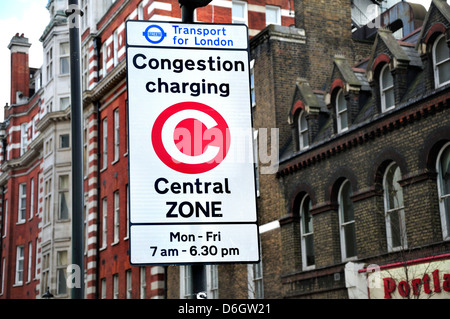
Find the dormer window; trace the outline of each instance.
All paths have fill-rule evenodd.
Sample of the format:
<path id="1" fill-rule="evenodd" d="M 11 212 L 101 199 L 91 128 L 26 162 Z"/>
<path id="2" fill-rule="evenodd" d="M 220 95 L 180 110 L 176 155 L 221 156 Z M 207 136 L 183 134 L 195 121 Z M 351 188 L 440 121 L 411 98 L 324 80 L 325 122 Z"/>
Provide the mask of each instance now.
<path id="1" fill-rule="evenodd" d="M 344 93 L 342 89 L 340 89 L 337 94 L 336 97 L 336 111 L 337 127 L 339 133 L 348 129 L 348 113 L 347 102 L 345 98 Z"/>
<path id="2" fill-rule="evenodd" d="M 434 44 L 433 49 L 433 58 L 435 81 L 435 87 L 437 88 L 445 85 L 450 83 L 450 55 L 449 48 L 447 44 L 445 38 L 443 34 L 437 38 Z"/>
<path id="3" fill-rule="evenodd" d="M 305 111 L 301 111 L 298 118 L 298 123 L 299 141 L 299 145 L 300 151 L 309 147 L 309 140 L 308 123 L 306 117 L 306 113 Z"/>
<path id="4" fill-rule="evenodd" d="M 382 69 L 380 73 L 380 84 L 381 102 L 382 112 L 387 111 L 395 107 L 394 84 L 393 78 L 391 73 L 389 69 L 389 65 L 385 64 Z"/>

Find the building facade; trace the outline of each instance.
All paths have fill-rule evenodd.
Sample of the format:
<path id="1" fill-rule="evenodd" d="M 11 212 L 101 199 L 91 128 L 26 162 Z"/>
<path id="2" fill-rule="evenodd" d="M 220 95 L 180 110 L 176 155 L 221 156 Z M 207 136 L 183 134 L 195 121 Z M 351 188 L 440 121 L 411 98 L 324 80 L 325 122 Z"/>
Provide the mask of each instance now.
<path id="1" fill-rule="evenodd" d="M 50 0 L 47 5 L 50 21 L 41 38 L 44 49 L 44 59 L 41 69 L 31 69 L 28 64 L 28 40 L 22 35 L 16 35 L 11 41 L 12 82 L 10 103 L 5 109 L 5 122 L 1 123 L 2 141 L 0 183 L 2 187 L 1 235 L 1 281 L 0 298 L 42 298 L 47 291 L 57 298 L 70 298 L 70 290 L 66 284 L 68 267 L 71 263 L 71 156 L 69 39 L 68 22 L 65 12 L 68 3 Z M 128 259 L 128 174 L 125 47 L 125 21 L 129 19 L 181 21 L 181 11 L 177 0 L 154 0 L 80 0 L 80 7 L 84 14 L 81 18 L 83 108 L 84 112 L 85 268 L 84 281 L 86 298 L 165 298 L 166 269 L 159 267 L 131 268 Z M 197 9 L 195 17 L 196 22 L 223 23 L 247 23 L 252 38 L 268 24 L 294 25 L 293 1 L 241 1 L 215 0 L 208 7 Z"/>
<path id="2" fill-rule="evenodd" d="M 422 7 L 406 3 L 398 3 L 381 16 L 408 16 L 415 24 L 415 29 L 396 40 L 394 32 L 402 24 L 404 33 L 408 24 L 393 19 L 383 28 L 378 29 L 365 59 L 355 60 L 354 56 L 338 51 L 326 60 L 328 75 L 325 85 L 316 82 L 316 74 L 322 70 L 319 62 L 311 64 L 312 74 L 299 73 L 291 90 L 290 103 L 272 109 L 265 105 L 254 113 L 281 112 L 280 121 L 284 120 L 285 131 L 280 126 L 280 165 L 276 176 L 261 177 L 269 180 L 279 193 L 261 189 L 260 202 L 265 201 L 269 212 L 279 212 L 263 222 L 273 227 L 261 236 L 264 254 L 264 239 L 277 240 L 280 246 L 279 252 L 267 260 L 280 260 L 278 279 L 282 298 L 449 298 L 448 274 L 449 254 L 447 187 L 449 132 L 448 111 L 449 93 L 447 63 L 449 56 L 448 40 L 449 6 L 445 1 L 433 1 L 427 13 Z M 434 270 L 435 289 L 428 286 Z"/>

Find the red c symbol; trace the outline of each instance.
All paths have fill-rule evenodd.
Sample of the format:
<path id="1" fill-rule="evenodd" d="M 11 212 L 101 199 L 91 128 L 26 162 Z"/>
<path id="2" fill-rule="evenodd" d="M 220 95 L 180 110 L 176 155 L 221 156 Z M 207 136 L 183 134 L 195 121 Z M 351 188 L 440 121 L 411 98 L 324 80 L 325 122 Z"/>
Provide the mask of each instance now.
<path id="1" fill-rule="evenodd" d="M 152 130 L 152 141 L 155 152 L 161 161 L 167 166 L 176 171 L 187 174 L 195 174 L 204 173 L 213 169 L 219 165 L 225 158 L 230 148 L 230 134 L 228 125 L 221 115 L 214 109 L 206 105 L 194 102 L 184 102 L 174 105 L 163 111 L 156 120 Z"/>

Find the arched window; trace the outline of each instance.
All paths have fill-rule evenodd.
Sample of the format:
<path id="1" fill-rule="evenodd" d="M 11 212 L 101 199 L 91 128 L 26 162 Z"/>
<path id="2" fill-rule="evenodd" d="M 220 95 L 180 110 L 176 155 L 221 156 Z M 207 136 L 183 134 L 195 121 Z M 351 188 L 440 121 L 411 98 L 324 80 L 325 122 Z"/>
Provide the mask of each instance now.
<path id="1" fill-rule="evenodd" d="M 303 269 L 310 269 L 314 268 L 315 263 L 314 248 L 313 223 L 313 219 L 310 212 L 312 205 L 311 199 L 307 194 L 302 200 L 300 207 L 301 229 L 301 241 L 302 257 Z"/>
<path id="2" fill-rule="evenodd" d="M 450 143 L 447 143 L 442 149 L 439 154 L 437 162 L 438 182 L 439 208 L 440 207 L 441 220 L 443 233 L 443 238 L 447 240 L 450 239 Z"/>
<path id="3" fill-rule="evenodd" d="M 305 111 L 301 111 L 298 118 L 298 122 L 299 142 L 299 149 L 301 150 L 309 147 L 309 142 L 308 123 L 306 117 L 306 113 Z"/>
<path id="4" fill-rule="evenodd" d="M 387 167 L 383 180 L 384 196 L 385 210 L 386 226 L 388 251 L 398 250 L 406 247 L 406 233 L 403 198 L 403 190 L 399 183 L 401 176 L 401 172 L 399 166 L 394 162 Z"/>
<path id="5" fill-rule="evenodd" d="M 394 83 L 392 75 L 389 69 L 389 64 L 385 64 L 381 70 L 380 75 L 380 86 L 381 100 L 381 104 L 382 112 L 392 109 L 395 105 L 394 87 Z"/>
<path id="6" fill-rule="evenodd" d="M 437 88 L 445 85 L 450 83 L 450 55 L 449 48 L 446 42 L 445 35 L 440 35 L 436 40 L 433 46 L 433 61 L 435 80 L 435 87 Z"/>
<path id="7" fill-rule="evenodd" d="M 340 235 L 341 243 L 341 250 L 342 260 L 346 260 L 352 257 L 356 257 L 356 240 L 355 229 L 354 210 L 353 203 L 351 199 L 352 194 L 353 194 L 350 182 L 347 180 L 344 181 L 339 190 L 338 198 L 339 210 Z"/>
<path id="8" fill-rule="evenodd" d="M 340 132 L 344 131 L 348 129 L 348 117 L 347 106 L 347 102 L 345 98 L 344 93 L 342 89 L 340 89 L 337 94 L 336 97 L 336 115 L 338 132 Z"/>

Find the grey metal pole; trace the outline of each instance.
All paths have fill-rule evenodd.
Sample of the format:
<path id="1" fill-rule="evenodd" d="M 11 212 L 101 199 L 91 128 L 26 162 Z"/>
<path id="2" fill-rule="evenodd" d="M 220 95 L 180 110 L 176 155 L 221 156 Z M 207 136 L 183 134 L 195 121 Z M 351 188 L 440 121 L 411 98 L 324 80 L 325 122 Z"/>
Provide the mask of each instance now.
<path id="1" fill-rule="evenodd" d="M 192 277 L 192 285 L 194 297 L 198 299 L 207 298 L 207 294 L 206 293 L 207 289 L 206 278 L 206 268 L 203 264 L 191 265 Z M 181 8 L 182 22 L 185 23 L 194 23 L 194 15 L 196 8 L 205 6 L 213 0 L 179 0 Z"/>
<path id="2" fill-rule="evenodd" d="M 66 13 L 68 17 L 69 23 L 70 51 L 71 105 L 72 161 L 72 264 L 77 266 L 79 271 L 78 275 L 81 276 L 72 287 L 72 299 L 84 299 L 84 193 L 83 150 L 83 113 L 81 83 L 81 54 L 80 23 L 81 9 L 80 11 L 78 0 L 68 0 L 69 7 Z"/>

